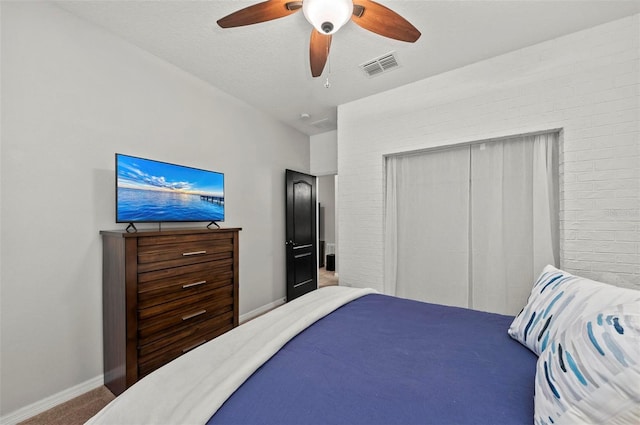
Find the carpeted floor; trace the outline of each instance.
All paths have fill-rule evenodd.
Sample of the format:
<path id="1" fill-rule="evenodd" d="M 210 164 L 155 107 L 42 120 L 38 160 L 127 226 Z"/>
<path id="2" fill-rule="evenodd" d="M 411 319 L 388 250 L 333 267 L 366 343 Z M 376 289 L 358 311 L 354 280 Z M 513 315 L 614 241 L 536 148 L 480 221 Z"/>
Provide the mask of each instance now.
<path id="1" fill-rule="evenodd" d="M 116 397 L 105 387 L 103 386 L 98 388 L 57 406 L 22 422 L 18 425 L 82 425 L 111 401 Z"/>

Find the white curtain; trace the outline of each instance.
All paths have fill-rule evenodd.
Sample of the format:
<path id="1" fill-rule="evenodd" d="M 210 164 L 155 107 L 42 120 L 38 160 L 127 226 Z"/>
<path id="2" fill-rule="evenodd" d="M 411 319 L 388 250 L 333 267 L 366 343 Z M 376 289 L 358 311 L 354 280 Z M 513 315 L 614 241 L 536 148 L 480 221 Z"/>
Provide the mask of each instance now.
<path id="1" fill-rule="evenodd" d="M 558 230 L 557 155 L 558 133 L 515 138 L 411 155 L 388 157 L 386 163 L 385 234 L 385 292 L 397 296 L 506 314 L 516 314 L 525 303 L 534 278 L 546 264 L 558 264 Z"/>
<path id="2" fill-rule="evenodd" d="M 450 305 L 468 306 L 468 272 L 469 252 L 468 248 L 469 218 L 468 212 L 469 198 L 469 151 L 467 147 L 420 154 L 389 157 L 386 164 L 386 202 L 385 233 L 386 237 L 385 292 L 402 297 Z"/>
<path id="3" fill-rule="evenodd" d="M 553 147 L 557 145 L 557 133 L 522 137 L 501 142 L 487 143 L 471 146 L 471 259 L 471 287 L 472 295 L 470 307 L 481 310 L 512 314 L 517 314 L 526 302 L 533 280 L 546 264 L 556 264 L 554 248 L 557 231 L 553 227 L 555 213 L 554 189 L 555 173 L 551 159 Z"/>

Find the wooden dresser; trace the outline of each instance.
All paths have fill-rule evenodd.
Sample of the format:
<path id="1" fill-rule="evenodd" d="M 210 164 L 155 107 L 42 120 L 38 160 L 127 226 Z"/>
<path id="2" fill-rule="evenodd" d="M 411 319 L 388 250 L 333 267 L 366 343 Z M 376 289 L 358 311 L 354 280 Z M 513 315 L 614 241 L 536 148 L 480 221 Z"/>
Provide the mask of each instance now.
<path id="1" fill-rule="evenodd" d="M 103 243 L 103 315 L 104 375 L 105 385 L 117 396 L 142 377 L 179 356 L 238 325 L 238 239 L 240 228 L 218 229 L 203 229 L 177 229 L 128 233 L 121 231 L 101 231 Z"/>

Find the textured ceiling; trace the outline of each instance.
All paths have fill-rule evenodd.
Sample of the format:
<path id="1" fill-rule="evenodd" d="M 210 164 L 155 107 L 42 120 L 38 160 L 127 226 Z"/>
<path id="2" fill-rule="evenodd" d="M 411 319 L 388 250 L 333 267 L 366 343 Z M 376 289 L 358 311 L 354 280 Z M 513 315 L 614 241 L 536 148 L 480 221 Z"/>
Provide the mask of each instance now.
<path id="1" fill-rule="evenodd" d="M 105 28 L 120 37 L 208 82 L 214 86 L 266 112 L 309 136 L 336 128 L 337 106 L 361 98 L 491 57 L 640 12 L 640 0 L 593 0 L 427 1 L 378 0 L 404 17 L 422 32 L 422 36 L 414 45 L 385 38 L 369 32 L 350 22 L 334 34 L 328 63 L 321 78 L 312 78 L 309 69 L 308 48 L 311 26 L 300 13 L 265 23 L 230 29 L 221 29 L 216 24 L 217 19 L 258 1 L 62 1 L 57 4 L 72 13 Z M 367 77 L 359 67 L 362 63 L 391 51 L 395 51 L 400 67 L 375 77 Z M 309 114 L 311 118 L 301 119 L 302 112 Z M 331 87 L 324 88 L 328 76 Z"/>

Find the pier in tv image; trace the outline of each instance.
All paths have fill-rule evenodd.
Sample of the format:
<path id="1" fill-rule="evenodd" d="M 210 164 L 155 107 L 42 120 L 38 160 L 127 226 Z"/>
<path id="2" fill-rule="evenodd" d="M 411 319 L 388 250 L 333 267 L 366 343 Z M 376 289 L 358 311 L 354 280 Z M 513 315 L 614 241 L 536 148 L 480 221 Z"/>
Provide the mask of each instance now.
<path id="1" fill-rule="evenodd" d="M 120 154 L 116 154 L 116 222 L 149 222 L 224 221 L 224 174 L 215 172 Z"/>

